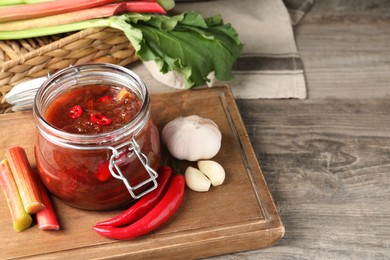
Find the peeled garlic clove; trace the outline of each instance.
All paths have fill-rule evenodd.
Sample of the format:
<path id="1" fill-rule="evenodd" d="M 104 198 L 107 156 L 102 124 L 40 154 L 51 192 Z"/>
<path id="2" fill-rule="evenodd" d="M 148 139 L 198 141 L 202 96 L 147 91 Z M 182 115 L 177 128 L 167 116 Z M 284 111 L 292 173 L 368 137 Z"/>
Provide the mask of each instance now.
<path id="1" fill-rule="evenodd" d="M 185 174 L 185 179 L 187 187 L 191 189 L 192 190 L 200 192 L 204 192 L 208 191 L 211 185 L 211 181 L 201 172 L 197 169 L 193 167 L 190 166 L 186 169 Z"/>
<path id="2" fill-rule="evenodd" d="M 163 128 L 162 135 L 162 139 L 172 156 L 178 159 L 182 160 L 197 161 L 201 159 L 209 159 L 215 156 L 220 151 L 222 137 L 221 133 L 215 122 L 210 119 L 201 117 L 197 115 L 193 115 L 185 117 L 179 117 L 171 121 Z"/>
<path id="3" fill-rule="evenodd" d="M 223 167 L 218 163 L 214 161 L 210 160 L 202 160 L 197 162 L 197 164 L 200 171 L 210 179 L 212 185 L 215 186 L 221 185 L 224 182 L 225 178 L 225 171 Z"/>

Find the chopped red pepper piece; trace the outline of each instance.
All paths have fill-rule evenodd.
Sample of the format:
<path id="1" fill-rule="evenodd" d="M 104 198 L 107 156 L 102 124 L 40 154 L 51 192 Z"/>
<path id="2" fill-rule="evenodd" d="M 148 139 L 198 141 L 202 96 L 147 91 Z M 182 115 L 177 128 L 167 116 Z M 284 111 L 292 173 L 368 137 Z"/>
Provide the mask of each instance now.
<path id="1" fill-rule="evenodd" d="M 98 99 L 97 102 L 97 103 L 111 101 L 113 100 L 113 97 L 108 95 L 107 95 L 105 96 L 104 96 Z"/>
<path id="2" fill-rule="evenodd" d="M 74 106 L 70 109 L 68 113 L 68 117 L 75 119 L 79 117 L 80 117 L 83 112 L 82 107 L 80 105 L 76 105 Z"/>
<path id="3" fill-rule="evenodd" d="M 102 164 L 98 167 L 98 168 L 95 174 L 95 178 L 99 179 L 98 180 L 103 182 L 106 181 L 112 176 L 110 171 L 109 168 L 109 162 L 107 162 Z"/>
<path id="4" fill-rule="evenodd" d="M 96 171 L 94 175 L 98 180 L 103 182 L 108 180 L 111 178 L 113 178 L 111 172 L 109 168 L 110 162 L 111 161 L 105 161 L 98 166 Z M 115 159 L 115 163 L 119 166 L 124 163 L 124 160 L 126 160 L 126 153 L 120 153 L 120 155 Z"/>
<path id="5" fill-rule="evenodd" d="M 90 119 L 93 123 L 104 126 L 106 125 L 110 125 L 111 123 L 111 119 L 103 115 L 98 113 L 93 113 L 95 114 L 91 114 Z"/>

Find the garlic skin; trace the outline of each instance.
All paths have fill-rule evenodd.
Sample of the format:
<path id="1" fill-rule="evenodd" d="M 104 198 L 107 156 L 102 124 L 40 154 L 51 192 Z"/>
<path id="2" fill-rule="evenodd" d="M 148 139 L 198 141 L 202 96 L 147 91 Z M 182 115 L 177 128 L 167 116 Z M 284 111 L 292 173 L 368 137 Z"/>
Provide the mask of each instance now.
<path id="1" fill-rule="evenodd" d="M 180 160 L 197 161 L 203 159 L 210 159 L 218 153 L 221 147 L 222 135 L 216 123 L 210 119 L 201 117 L 197 115 L 193 115 L 185 117 L 179 117 L 171 121 L 163 128 L 162 135 L 162 139 L 172 156 Z"/>
<path id="2" fill-rule="evenodd" d="M 191 166 L 190 166 L 186 169 L 185 174 L 185 180 L 187 187 L 191 189 L 192 190 L 199 192 L 206 192 L 210 189 L 211 183 L 211 181 L 201 172 L 197 169 Z"/>
<path id="3" fill-rule="evenodd" d="M 200 171 L 210 179 L 212 186 L 217 186 L 222 185 L 225 179 L 225 171 L 223 167 L 218 163 L 214 161 L 210 160 L 202 160 L 197 162 L 197 164 Z"/>

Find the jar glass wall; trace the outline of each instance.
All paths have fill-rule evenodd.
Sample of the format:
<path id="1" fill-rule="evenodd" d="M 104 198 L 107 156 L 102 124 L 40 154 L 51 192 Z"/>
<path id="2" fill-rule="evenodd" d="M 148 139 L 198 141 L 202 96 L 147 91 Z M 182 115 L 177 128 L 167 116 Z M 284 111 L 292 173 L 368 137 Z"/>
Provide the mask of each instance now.
<path id="1" fill-rule="evenodd" d="M 38 171 L 43 182 L 50 192 L 68 204 L 82 209 L 95 210 L 113 209 L 126 204 L 148 192 L 156 187 L 157 168 L 160 160 L 160 147 L 159 134 L 156 126 L 151 117 L 150 100 L 146 86 L 140 78 L 130 70 L 117 65 L 96 63 L 70 67 L 62 70 L 51 76 L 38 91 L 35 98 L 34 111 L 34 118 L 37 129 L 35 148 L 35 155 Z M 119 89 L 125 88 L 136 95 L 141 102 L 140 108 L 132 119 L 118 128 L 108 132 L 89 134 L 69 133 L 54 126 L 48 122 L 46 116 L 50 105 L 64 97 L 63 93 L 68 93 L 76 89 L 89 87 L 92 85 L 99 86 L 103 85 Z"/>

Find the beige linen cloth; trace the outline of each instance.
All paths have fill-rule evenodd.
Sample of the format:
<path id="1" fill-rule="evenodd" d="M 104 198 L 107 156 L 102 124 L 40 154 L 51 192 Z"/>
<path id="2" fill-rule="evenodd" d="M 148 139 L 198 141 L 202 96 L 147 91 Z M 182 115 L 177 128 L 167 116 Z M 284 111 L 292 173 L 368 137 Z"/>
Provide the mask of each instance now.
<path id="1" fill-rule="evenodd" d="M 193 10 L 197 11 L 205 17 L 221 14 L 225 23 L 230 23 L 237 30 L 241 40 L 245 44 L 242 54 L 233 69 L 235 80 L 228 82 L 215 82 L 216 85 L 225 84 L 230 85 L 234 96 L 241 99 L 276 98 L 294 98 L 303 99 L 307 96 L 303 65 L 297 49 L 293 31 L 293 25 L 297 24 L 312 5 L 314 0 L 215 0 L 210 1 L 199 1 L 177 2 L 175 9 L 179 12 Z M 144 78 L 151 92 L 158 92 L 171 91 L 159 84 L 146 72 L 137 66 L 132 68 Z"/>

